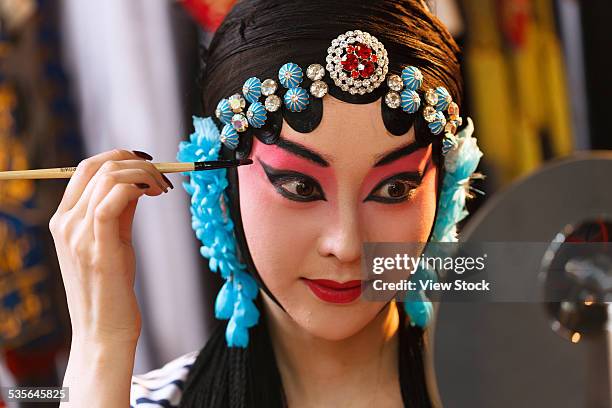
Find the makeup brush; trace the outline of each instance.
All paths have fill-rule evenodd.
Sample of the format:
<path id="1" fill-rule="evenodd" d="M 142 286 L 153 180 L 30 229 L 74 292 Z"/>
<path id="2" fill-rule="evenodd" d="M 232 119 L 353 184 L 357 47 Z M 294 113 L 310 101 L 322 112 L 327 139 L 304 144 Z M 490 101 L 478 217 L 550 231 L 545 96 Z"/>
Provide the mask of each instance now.
<path id="1" fill-rule="evenodd" d="M 235 167 L 243 165 L 248 165 L 254 162 L 250 159 L 240 159 L 238 160 L 222 160 L 198 162 L 173 162 L 151 163 L 162 173 L 172 173 L 198 171 Z M 29 179 L 55 179 L 70 178 L 76 170 L 76 167 L 62 167 L 60 168 L 37 169 L 27 170 L 5 171 L 0 172 L 0 180 Z"/>

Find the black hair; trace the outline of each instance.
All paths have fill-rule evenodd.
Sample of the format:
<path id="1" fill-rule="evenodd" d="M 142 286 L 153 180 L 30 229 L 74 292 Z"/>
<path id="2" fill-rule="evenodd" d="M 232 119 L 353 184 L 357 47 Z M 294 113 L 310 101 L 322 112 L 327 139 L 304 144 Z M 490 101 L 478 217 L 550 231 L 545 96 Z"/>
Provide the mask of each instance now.
<path id="1" fill-rule="evenodd" d="M 315 62 L 324 65 L 328 47 L 332 39 L 347 31 L 358 29 L 372 34 L 384 45 L 389 57 L 389 72 L 399 74 L 405 65 L 418 66 L 424 76 L 424 89 L 441 85 L 447 88 L 455 102 L 460 103 L 462 92 L 458 47 L 440 21 L 432 15 L 421 0 L 341 0 L 333 1 L 311 0 L 244 0 L 237 3 L 217 30 L 205 55 L 205 65 L 202 77 L 203 115 L 213 117 L 218 101 L 240 91 L 245 80 L 250 77 L 276 78 L 279 67 L 290 60 L 304 68 Z M 261 314 L 260 322 L 249 331 L 250 338 L 248 348 L 228 347 L 224 338 L 225 324 L 221 322 L 199 355 L 190 371 L 181 400 L 180 407 L 284 407 L 284 392 L 269 333 L 262 303 L 259 295 L 255 303 Z M 430 407 L 431 403 L 426 384 L 423 357 L 423 330 L 410 325 L 400 303 L 400 336 L 399 368 L 402 397 L 405 405 L 411 407 Z M 241 133 L 238 149 L 232 150 L 223 147 L 221 154 L 224 158 L 247 157 L 254 137 L 266 144 L 276 143 L 284 120 L 297 131 L 308 132 L 319 122 L 323 107 L 314 102 L 307 111 L 292 115 L 284 109 L 269 118 L 261 130 Z M 381 103 L 383 120 L 389 132 L 400 137 L 414 125 L 417 142 L 432 145 L 440 182 L 443 176 L 441 137 L 432 135 L 420 114 L 409 115 L 388 109 Z M 235 169 L 228 169 L 228 199 L 240 258 L 268 296 L 282 307 L 261 280 L 249 252 L 240 215 L 238 173 Z M 370 103 L 383 95 L 380 89 L 365 95 L 354 95 L 339 91 L 329 82 L 331 95 L 348 103 Z"/>

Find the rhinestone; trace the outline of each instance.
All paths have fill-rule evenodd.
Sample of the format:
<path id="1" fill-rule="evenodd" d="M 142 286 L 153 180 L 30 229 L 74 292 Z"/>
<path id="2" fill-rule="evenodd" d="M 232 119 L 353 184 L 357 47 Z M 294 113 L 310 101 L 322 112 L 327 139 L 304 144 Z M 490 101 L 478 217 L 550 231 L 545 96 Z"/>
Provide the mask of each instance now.
<path id="1" fill-rule="evenodd" d="M 456 123 L 457 127 L 460 127 L 463 123 L 463 121 L 461 117 L 457 116 L 458 117 L 454 117 L 450 119 L 452 120 Z"/>
<path id="2" fill-rule="evenodd" d="M 279 96 L 275 95 L 268 95 L 265 101 L 265 106 L 266 110 L 270 112 L 274 112 L 278 110 L 279 109 L 281 105 L 281 101 Z"/>
<path id="3" fill-rule="evenodd" d="M 272 79 L 267 79 L 262 82 L 261 89 L 261 91 L 264 96 L 272 95 L 277 89 L 277 83 Z"/>
<path id="4" fill-rule="evenodd" d="M 361 69 L 358 57 L 354 54 L 347 54 L 342 58 L 341 65 L 342 63 L 342 68 L 347 71 L 352 71 L 356 69 Z"/>
<path id="5" fill-rule="evenodd" d="M 430 89 L 427 90 L 425 98 L 428 105 L 436 105 L 438 101 L 438 95 L 435 91 L 435 90 L 430 88 Z"/>
<path id="6" fill-rule="evenodd" d="M 387 84 L 391 90 L 395 91 L 399 91 L 402 89 L 403 83 L 399 75 L 393 74 L 392 74 L 387 77 Z"/>
<path id="7" fill-rule="evenodd" d="M 393 91 L 389 91 L 385 96 L 385 102 L 389 108 L 395 109 L 399 107 L 400 105 L 400 96 L 397 92 Z"/>
<path id="8" fill-rule="evenodd" d="M 458 105 L 454 102 L 451 102 L 449 105 L 448 109 L 448 113 L 451 117 L 458 116 L 459 114 L 459 109 Z"/>
<path id="9" fill-rule="evenodd" d="M 230 104 L 230 109 L 235 113 L 239 113 L 243 110 L 246 105 L 246 102 L 242 95 L 238 94 L 234 94 L 228 98 L 229 106 Z"/>
<path id="10" fill-rule="evenodd" d="M 233 115 L 231 122 L 235 130 L 239 132 L 244 132 L 248 127 L 248 121 L 244 114 L 238 113 L 237 114 Z"/>
<path id="11" fill-rule="evenodd" d="M 360 80 L 355 80 L 354 82 L 354 86 L 357 87 L 361 87 L 362 83 L 362 81 Z"/>
<path id="12" fill-rule="evenodd" d="M 453 134 L 455 134 L 457 130 L 457 126 L 455 122 L 453 121 L 448 121 L 445 126 L 445 132 Z"/>
<path id="13" fill-rule="evenodd" d="M 428 106 L 424 108 L 423 112 L 423 116 L 426 121 L 430 123 L 434 121 L 436 118 L 436 110 L 432 106 Z"/>
<path id="14" fill-rule="evenodd" d="M 318 80 L 314 82 L 313 82 L 310 87 L 310 92 L 314 97 L 321 98 L 326 94 L 328 90 L 328 86 L 325 82 Z"/>
<path id="15" fill-rule="evenodd" d="M 324 76 L 325 72 L 323 66 L 319 64 L 310 64 L 307 69 L 306 74 L 308 78 L 314 81 L 319 80 Z"/>
<path id="16" fill-rule="evenodd" d="M 358 93 L 357 92 L 356 88 L 350 88 L 349 91 L 349 93 L 354 95 L 354 94 Z"/>

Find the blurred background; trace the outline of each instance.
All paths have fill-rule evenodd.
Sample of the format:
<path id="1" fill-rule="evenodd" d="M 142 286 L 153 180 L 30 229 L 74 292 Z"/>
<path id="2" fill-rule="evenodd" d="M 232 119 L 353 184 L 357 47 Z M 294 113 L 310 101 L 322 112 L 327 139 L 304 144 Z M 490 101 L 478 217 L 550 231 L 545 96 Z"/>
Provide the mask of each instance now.
<path id="1" fill-rule="evenodd" d="M 199 92 L 200 54 L 234 0 L 0 0 L 0 171 L 76 165 L 81 159 L 115 147 L 147 151 L 158 161 L 174 161 L 179 141 L 192 132 L 190 115 L 199 114 Z M 429 0 L 430 7 L 445 22 L 465 52 L 463 62 L 466 99 L 461 112 L 474 118 L 478 141 L 485 154 L 480 170 L 488 176 L 476 186 L 487 193 L 469 203 L 473 213 L 493 193 L 551 160 L 584 150 L 612 149 L 608 100 L 612 94 L 612 61 L 606 54 L 612 44 L 607 24 L 612 20 L 612 2 L 605 0 Z M 70 326 L 55 252 L 47 223 L 58 205 L 66 184 L 63 180 L 27 181 L 0 181 L 0 385 L 61 385 L 70 343 Z M 169 175 L 177 188 L 162 199 L 141 199 L 134 226 L 138 258 L 137 291 L 144 320 L 134 373 L 143 373 L 204 344 L 213 321 L 212 305 L 220 283 L 199 255 L 199 245 L 191 229 L 188 196 L 180 187 L 181 175 Z"/>

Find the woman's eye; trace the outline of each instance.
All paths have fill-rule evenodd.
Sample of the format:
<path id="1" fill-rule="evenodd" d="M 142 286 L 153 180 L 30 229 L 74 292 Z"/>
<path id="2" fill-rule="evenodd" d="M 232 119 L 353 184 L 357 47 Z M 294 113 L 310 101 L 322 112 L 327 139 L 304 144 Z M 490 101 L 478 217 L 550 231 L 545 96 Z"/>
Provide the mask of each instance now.
<path id="1" fill-rule="evenodd" d="M 267 177 L 278 193 L 291 200 L 295 201 L 306 202 L 320 200 L 326 200 L 325 196 L 321 187 L 318 182 L 302 173 L 288 170 L 282 170 L 274 168 L 266 164 L 258 158 Z"/>
<path id="2" fill-rule="evenodd" d="M 278 181 L 275 184 L 276 188 L 281 190 L 280 193 L 291 199 L 296 199 L 300 201 L 312 201 L 322 199 L 323 195 L 321 190 L 317 183 L 307 179 L 290 179 L 292 180 Z"/>
<path id="3" fill-rule="evenodd" d="M 416 179 L 404 179 L 395 177 L 384 181 L 377 186 L 364 201 L 375 201 L 385 203 L 396 203 L 403 202 L 410 199 L 420 184 L 420 180 Z"/>

